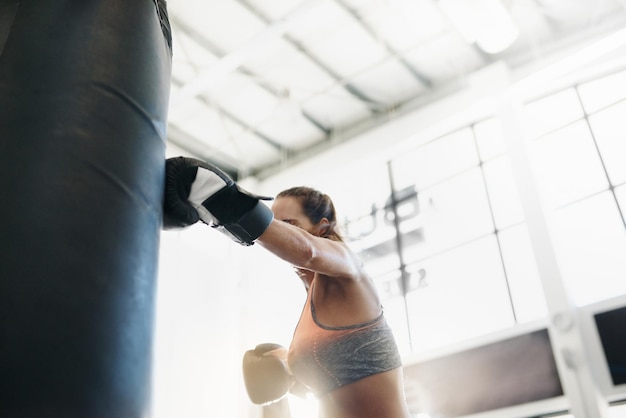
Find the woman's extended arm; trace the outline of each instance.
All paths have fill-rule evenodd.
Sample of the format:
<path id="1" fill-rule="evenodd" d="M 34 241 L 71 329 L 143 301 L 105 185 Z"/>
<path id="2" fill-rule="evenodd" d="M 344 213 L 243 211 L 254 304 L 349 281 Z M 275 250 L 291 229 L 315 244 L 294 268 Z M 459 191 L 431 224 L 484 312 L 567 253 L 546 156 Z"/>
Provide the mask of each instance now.
<path id="1" fill-rule="evenodd" d="M 360 264 L 353 253 L 341 242 L 315 236 L 302 229 L 279 220 L 273 220 L 269 226 L 257 241 L 260 245 L 279 257 L 297 267 L 313 271 L 331 277 L 339 278 L 358 279 L 361 273 Z"/>

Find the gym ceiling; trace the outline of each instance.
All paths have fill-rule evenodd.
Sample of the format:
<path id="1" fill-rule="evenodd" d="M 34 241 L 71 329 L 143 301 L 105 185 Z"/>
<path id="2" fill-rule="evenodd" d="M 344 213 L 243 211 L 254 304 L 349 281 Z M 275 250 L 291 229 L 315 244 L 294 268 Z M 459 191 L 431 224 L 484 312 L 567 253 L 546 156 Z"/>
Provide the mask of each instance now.
<path id="1" fill-rule="evenodd" d="M 496 62 L 504 62 L 513 74 L 518 74 L 626 27 L 626 5 L 621 0 L 215 0 L 175 0 L 167 3 L 173 36 L 173 68 L 168 127 L 168 148 L 173 153 L 193 155 L 215 163 L 238 178 L 253 176 L 261 179 L 286 166 L 351 138 L 356 134 L 464 88 L 471 74 Z"/>

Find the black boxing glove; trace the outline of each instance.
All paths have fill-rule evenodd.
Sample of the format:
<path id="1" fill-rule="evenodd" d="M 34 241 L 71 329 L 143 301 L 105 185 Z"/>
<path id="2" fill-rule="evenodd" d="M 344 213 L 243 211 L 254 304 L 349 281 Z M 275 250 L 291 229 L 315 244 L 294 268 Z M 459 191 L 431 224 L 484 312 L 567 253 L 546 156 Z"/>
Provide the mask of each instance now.
<path id="1" fill-rule="evenodd" d="M 273 219 L 273 212 L 260 200 L 271 200 L 271 198 L 254 195 L 240 188 L 228 175 L 218 168 L 208 163 L 193 158 L 175 157 L 166 160 L 166 174 L 163 213 L 163 228 L 168 229 L 184 227 L 201 221 L 219 230 L 238 243 L 244 245 L 251 245 L 267 228 Z"/>
<path id="2" fill-rule="evenodd" d="M 275 402 L 283 398 L 289 391 L 294 384 L 295 380 L 290 373 L 287 366 L 284 361 L 272 352 L 279 349 L 284 350 L 282 346 L 272 343 L 258 344 L 255 349 L 246 351 L 243 358 L 243 374 L 246 390 L 250 399 L 253 403 L 261 405 Z"/>

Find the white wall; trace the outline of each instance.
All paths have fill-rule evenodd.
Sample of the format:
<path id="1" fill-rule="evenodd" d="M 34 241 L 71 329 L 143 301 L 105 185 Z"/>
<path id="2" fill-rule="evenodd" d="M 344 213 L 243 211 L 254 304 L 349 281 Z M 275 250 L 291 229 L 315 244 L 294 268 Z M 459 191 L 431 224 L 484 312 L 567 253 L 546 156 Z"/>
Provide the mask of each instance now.
<path id="1" fill-rule="evenodd" d="M 230 417 L 233 409 L 239 404 L 239 382 L 233 370 L 237 362 L 238 330 L 235 326 L 238 322 L 237 287 L 240 280 L 240 271 L 228 269 L 228 265 L 235 262 L 235 253 L 228 242 L 211 239 L 209 231 L 195 226 L 181 232 L 163 232 L 161 238 L 160 268 L 157 295 L 157 302 L 154 383 L 154 418 L 184 417 L 195 418 L 224 415 L 215 412 L 227 411 Z"/>
<path id="2" fill-rule="evenodd" d="M 158 284 L 153 389 L 153 418 L 170 418 L 249 417 L 259 413 L 260 409 L 248 400 L 243 384 L 241 363 L 244 352 L 262 342 L 275 342 L 288 346 L 306 294 L 301 284 L 289 266 L 271 256 L 259 246 L 245 247 L 239 246 L 217 231 L 203 224 L 198 224 L 184 230 L 162 232 Z"/>

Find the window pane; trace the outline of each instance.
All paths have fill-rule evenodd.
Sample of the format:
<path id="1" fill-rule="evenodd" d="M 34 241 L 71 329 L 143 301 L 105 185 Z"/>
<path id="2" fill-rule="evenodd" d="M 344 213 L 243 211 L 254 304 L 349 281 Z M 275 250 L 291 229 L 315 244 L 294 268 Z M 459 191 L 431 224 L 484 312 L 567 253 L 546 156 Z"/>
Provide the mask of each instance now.
<path id="1" fill-rule="evenodd" d="M 382 300 L 382 303 L 386 319 L 393 331 L 399 349 L 402 355 L 409 354 L 411 351 L 408 325 L 404 299 L 401 293 L 400 286 L 400 271 L 397 270 L 374 279 L 375 283 Z"/>
<path id="2" fill-rule="evenodd" d="M 524 108 L 524 113 L 527 132 L 530 138 L 535 138 L 565 125 L 583 117 L 584 114 L 576 93 L 574 89 L 568 89 L 561 92 L 527 104 Z"/>
<path id="3" fill-rule="evenodd" d="M 572 297 L 577 305 L 584 305 L 626 293 L 626 236 L 624 226 L 619 215 L 612 193 L 606 192 L 554 212 L 550 222 L 554 233 L 554 244 L 564 281 L 569 289 Z"/>
<path id="4" fill-rule="evenodd" d="M 401 355 L 407 355 L 412 352 L 406 313 L 404 300 L 401 296 L 385 300 L 383 306 L 386 320 L 392 329 Z"/>
<path id="5" fill-rule="evenodd" d="M 505 152 L 505 145 L 503 140 L 501 124 L 498 119 L 489 119 L 489 120 L 476 124 L 474 128 L 474 131 L 478 145 L 480 157 L 482 161 L 486 161 Z"/>
<path id="6" fill-rule="evenodd" d="M 626 141 L 626 121 L 624 117 L 626 110 L 626 100 L 594 115 L 589 118 L 592 130 L 595 137 L 607 170 L 612 184 L 615 185 L 626 182 Z"/>
<path id="7" fill-rule="evenodd" d="M 393 223 L 385 221 L 385 216 L 388 211 L 385 207 L 390 197 L 390 185 L 386 163 L 368 167 L 369 174 L 362 172 L 356 172 L 346 173 L 346 181 L 336 181 L 326 184 L 320 190 L 330 195 L 336 207 L 342 232 L 347 243 L 360 257 L 364 263 L 370 275 L 374 276 L 385 273 L 397 268 L 399 264 L 395 239 L 395 229 Z M 366 178 L 368 181 L 356 181 Z"/>
<path id="8" fill-rule="evenodd" d="M 495 221 L 496 227 L 500 229 L 522 221 L 524 217 L 520 199 L 514 179 L 510 163 L 508 159 L 504 157 L 500 157 L 484 164 L 483 168 Z"/>
<path id="9" fill-rule="evenodd" d="M 377 210 L 373 213 L 351 221 L 345 226 L 348 244 L 352 250 L 356 252 L 360 258 L 364 263 L 369 274 L 374 277 L 379 276 L 398 269 L 400 265 L 396 237 L 396 231 L 393 222 L 389 222 L 386 217 L 388 210 L 384 209 Z"/>
<path id="10" fill-rule="evenodd" d="M 423 231 L 423 240 L 405 248 L 405 256 L 407 263 L 418 260 L 432 254 L 479 237 L 494 231 L 494 229 L 488 204 L 481 170 L 477 168 L 460 175 L 418 194 L 421 209 L 421 213 L 417 219 L 421 222 Z"/>
<path id="11" fill-rule="evenodd" d="M 622 213 L 626 215 L 626 186 L 621 186 L 615 189 L 615 194 L 618 201 L 618 203 Z"/>
<path id="12" fill-rule="evenodd" d="M 609 418 L 626 418 L 626 404 L 616 404 L 618 405 L 614 405 L 610 406 L 609 411 Z"/>
<path id="13" fill-rule="evenodd" d="M 530 143 L 530 152 L 533 166 L 536 171 L 537 180 L 547 207 L 554 208 L 608 188 L 608 183 L 597 152 L 586 123 L 581 121 L 559 130 Z"/>
<path id="14" fill-rule="evenodd" d="M 425 270 L 427 284 L 408 294 L 407 299 L 413 346 L 415 352 L 425 351 L 506 328 L 513 325 L 512 313 L 501 261 L 495 236 L 492 235 L 456 249 L 423 261 L 412 268 Z"/>
<path id="15" fill-rule="evenodd" d="M 415 185 L 419 191 L 454 175 L 478 163 L 478 157 L 472 131 L 468 128 L 445 136 L 394 159 L 392 163 L 395 183 L 398 190 L 410 185 Z"/>
<path id="16" fill-rule="evenodd" d="M 515 309 L 516 317 L 519 323 L 532 321 L 548 315 L 543 289 L 537 268 L 526 225 L 522 224 L 500 232 L 499 237 L 508 280 Z"/>
<path id="17" fill-rule="evenodd" d="M 580 85 L 578 89 L 584 108 L 588 113 L 592 113 L 602 108 L 617 102 L 622 99 L 626 98 L 626 89 L 623 87 L 626 86 L 626 70 L 618 73 L 614 74 Z"/>
<path id="18" fill-rule="evenodd" d="M 393 252 L 387 253 L 379 257 L 372 256 L 366 252 L 359 252 L 358 255 L 363 262 L 366 270 L 370 276 L 375 277 L 385 274 L 391 271 L 398 270 L 400 265 L 398 254 L 394 247 Z M 351 243 L 349 247 L 352 247 Z"/>
<path id="19" fill-rule="evenodd" d="M 385 201 L 390 195 L 390 185 L 387 164 L 369 164 L 365 166 L 347 166 L 345 173 L 341 178 L 335 177 L 328 179 L 324 179 L 323 185 L 311 185 L 314 187 L 319 187 L 319 190 L 329 195 L 333 201 L 340 219 L 354 219 L 367 214 L 371 213 L 372 204 L 380 208 L 383 206 Z"/>

